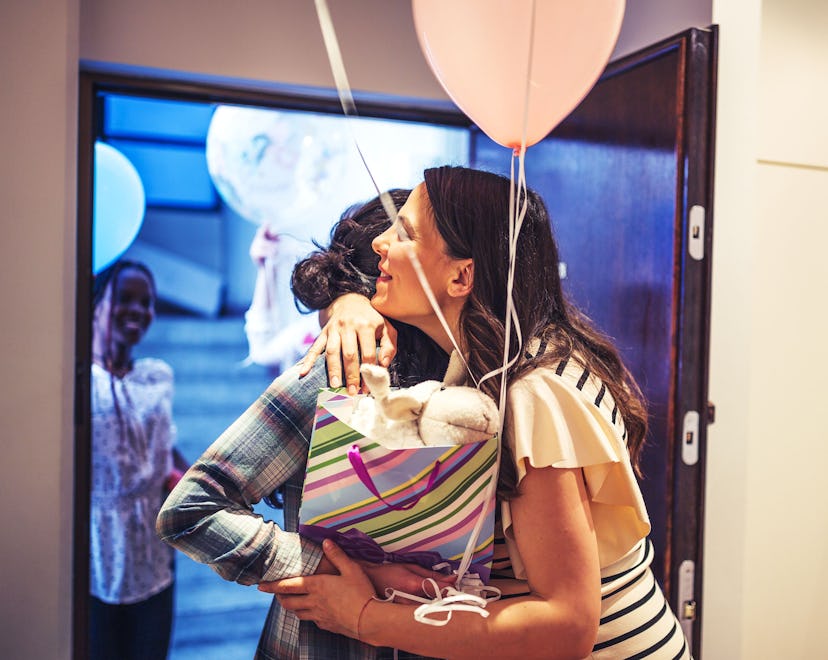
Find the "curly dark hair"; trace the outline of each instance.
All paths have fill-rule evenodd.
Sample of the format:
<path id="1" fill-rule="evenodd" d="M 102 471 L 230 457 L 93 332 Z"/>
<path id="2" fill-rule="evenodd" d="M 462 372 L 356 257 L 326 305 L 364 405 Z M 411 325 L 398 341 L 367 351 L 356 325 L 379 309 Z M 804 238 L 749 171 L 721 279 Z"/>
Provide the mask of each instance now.
<path id="1" fill-rule="evenodd" d="M 325 248 L 316 243 L 318 249 L 296 264 L 291 277 L 291 289 L 296 299 L 297 307 L 304 312 L 318 311 L 327 307 L 338 297 L 346 293 L 358 293 L 370 298 L 374 295 L 379 259 L 371 246 L 372 240 L 392 224 L 378 196 L 366 202 L 354 205 L 345 210 L 331 232 L 330 244 Z M 397 354 L 389 368 L 393 385 L 406 386 L 430 379 L 442 380 L 447 364 L 447 355 L 428 336 L 418 329 L 400 322 L 393 322 L 398 334 Z M 402 207 L 411 190 L 393 189 L 388 192 L 396 208 Z"/>

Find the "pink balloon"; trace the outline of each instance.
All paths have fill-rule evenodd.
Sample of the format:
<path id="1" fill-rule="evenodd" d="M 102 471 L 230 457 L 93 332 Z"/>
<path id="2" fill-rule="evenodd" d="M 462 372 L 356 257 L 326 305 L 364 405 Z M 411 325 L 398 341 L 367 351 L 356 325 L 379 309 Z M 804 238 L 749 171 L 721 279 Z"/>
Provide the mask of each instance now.
<path id="1" fill-rule="evenodd" d="M 624 0 L 535 0 L 534 39 L 527 109 L 526 104 L 532 6 L 532 0 L 413 0 L 414 23 L 422 50 L 439 81 L 457 106 L 490 137 L 503 146 L 519 149 L 526 124 L 526 147 L 542 139 L 580 103 L 600 76 L 615 45 L 624 14 Z"/>

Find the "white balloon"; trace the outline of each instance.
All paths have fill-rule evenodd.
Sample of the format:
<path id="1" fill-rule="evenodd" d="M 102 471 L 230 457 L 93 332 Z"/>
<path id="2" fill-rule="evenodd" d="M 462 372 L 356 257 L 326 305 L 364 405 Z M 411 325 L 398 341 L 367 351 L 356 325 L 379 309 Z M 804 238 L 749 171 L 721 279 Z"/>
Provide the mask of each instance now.
<path id="1" fill-rule="evenodd" d="M 223 105 L 217 107 L 210 122 L 206 143 L 206 156 L 209 173 L 221 197 L 238 214 L 251 222 L 271 226 L 277 233 L 291 234 L 303 240 L 312 237 L 314 228 L 322 221 L 328 227 L 335 218 L 329 217 L 330 198 L 338 195 L 349 154 L 344 124 L 336 118 L 322 115 L 236 106 Z"/>
<path id="2" fill-rule="evenodd" d="M 93 256 L 92 273 L 97 274 L 116 261 L 131 245 L 138 233 L 143 222 L 145 210 L 145 194 L 142 182 L 137 171 L 130 161 L 119 151 L 110 145 L 102 142 L 96 142 L 94 156 Z"/>

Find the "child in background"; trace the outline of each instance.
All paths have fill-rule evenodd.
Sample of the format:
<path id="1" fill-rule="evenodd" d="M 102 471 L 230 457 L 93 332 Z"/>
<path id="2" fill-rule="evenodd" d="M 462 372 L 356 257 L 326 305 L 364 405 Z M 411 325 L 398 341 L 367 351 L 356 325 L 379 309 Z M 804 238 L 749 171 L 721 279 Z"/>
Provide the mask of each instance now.
<path id="1" fill-rule="evenodd" d="M 172 489 L 188 466 L 182 455 L 174 449 L 175 429 L 172 417 L 173 371 L 163 360 L 152 358 L 133 359 L 133 349 L 141 341 L 154 319 L 156 294 L 152 272 L 142 263 L 121 260 L 95 277 L 93 296 L 93 332 L 91 385 L 92 427 L 92 474 L 90 500 L 90 659 L 161 660 L 167 657 L 173 620 L 174 553 L 155 536 L 155 520 L 166 492 Z"/>

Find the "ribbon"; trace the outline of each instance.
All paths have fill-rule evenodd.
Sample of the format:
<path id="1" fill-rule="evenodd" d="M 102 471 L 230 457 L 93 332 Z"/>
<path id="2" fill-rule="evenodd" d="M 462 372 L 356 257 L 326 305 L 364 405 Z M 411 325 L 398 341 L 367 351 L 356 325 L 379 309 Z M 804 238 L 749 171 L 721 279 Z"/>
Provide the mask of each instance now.
<path id="1" fill-rule="evenodd" d="M 355 528 L 342 532 L 315 525 L 300 525 L 300 532 L 309 538 L 320 543 L 326 538 L 332 540 L 352 559 L 368 561 L 374 563 L 412 563 L 431 570 L 439 570 L 434 567 L 445 563 L 439 552 L 429 551 L 390 552 L 385 550 L 375 541 L 365 533 Z"/>
<path id="2" fill-rule="evenodd" d="M 441 589 L 433 579 L 429 578 L 423 580 L 423 591 L 428 593 L 428 587 L 432 588 L 435 595 L 431 598 L 425 598 L 392 589 L 386 589 L 386 601 L 393 601 L 397 596 L 422 604 L 415 609 L 414 617 L 417 622 L 434 626 L 445 626 L 451 619 L 454 611 L 460 611 L 476 613 L 484 618 L 488 617 L 490 613 L 485 609 L 488 603 L 499 599 L 502 593 L 498 588 L 484 585 L 472 574 L 466 573 L 458 582 L 458 588 L 448 586 Z M 434 615 L 444 614 L 444 618 L 434 618 Z M 486 596 L 481 594 L 491 594 Z"/>
<path id="3" fill-rule="evenodd" d="M 359 479 L 373 495 L 390 508 L 399 511 L 408 510 L 416 506 L 420 499 L 431 491 L 439 474 L 441 463 L 436 460 L 427 483 L 421 492 L 415 496 L 413 500 L 401 505 L 396 505 L 385 500 L 375 485 L 360 455 L 360 449 L 358 445 L 354 444 L 347 450 L 347 457 Z"/>
<path id="4" fill-rule="evenodd" d="M 430 587 L 434 594 L 430 599 L 389 588 L 384 599 L 374 597 L 391 603 L 397 596 L 421 604 L 414 611 L 414 619 L 421 623 L 434 626 L 444 626 L 451 620 L 453 612 L 460 611 L 476 613 L 485 618 L 490 614 L 485 608 L 487 604 L 500 598 L 501 592 L 498 588 L 484 584 L 477 574 L 464 571 L 462 575 L 457 574 L 460 562 L 453 560 L 445 560 L 435 551 L 387 552 L 377 542 L 356 528 L 341 532 L 314 525 L 299 525 L 299 533 L 320 543 L 326 538 L 338 544 L 348 556 L 355 560 L 363 560 L 375 563 L 413 563 L 430 570 L 443 571 L 452 569 L 458 577 L 455 587 L 448 586 L 441 588 L 431 577 L 423 580 L 423 592 L 428 593 Z"/>

